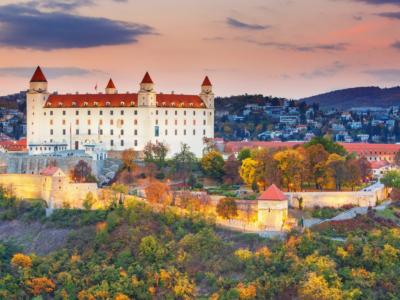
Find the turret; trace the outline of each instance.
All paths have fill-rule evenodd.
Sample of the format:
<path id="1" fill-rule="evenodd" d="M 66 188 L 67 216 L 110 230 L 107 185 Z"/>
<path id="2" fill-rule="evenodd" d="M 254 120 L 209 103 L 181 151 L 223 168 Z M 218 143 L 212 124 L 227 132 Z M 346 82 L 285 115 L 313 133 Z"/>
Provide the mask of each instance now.
<path id="1" fill-rule="evenodd" d="M 148 72 L 146 72 L 146 73 L 142 80 L 140 84 L 140 89 L 138 95 L 138 106 L 148 106 L 155 107 L 156 105 L 156 92 L 154 89 L 154 83 L 151 78 Z"/>
<path id="2" fill-rule="evenodd" d="M 201 90 L 200 97 L 203 101 L 205 104 L 207 108 L 214 108 L 214 94 L 212 90 L 212 86 L 211 82 L 208 77 L 209 76 L 206 76 L 201 86 Z"/>
<path id="3" fill-rule="evenodd" d="M 108 94 L 116 94 L 117 92 L 116 88 L 111 78 L 110 78 L 105 90 L 105 93 Z"/>
<path id="4" fill-rule="evenodd" d="M 40 67 L 41 66 L 38 66 L 35 71 L 30 81 L 30 85 L 29 90 L 31 92 L 36 92 L 40 93 L 47 92 L 48 83 L 46 78 L 43 73 Z"/>

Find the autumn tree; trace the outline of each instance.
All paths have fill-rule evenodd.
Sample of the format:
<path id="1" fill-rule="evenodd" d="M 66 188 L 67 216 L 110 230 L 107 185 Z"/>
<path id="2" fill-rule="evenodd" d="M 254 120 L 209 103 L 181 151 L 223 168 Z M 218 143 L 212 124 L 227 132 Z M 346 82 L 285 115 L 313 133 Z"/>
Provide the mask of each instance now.
<path id="1" fill-rule="evenodd" d="M 200 164 L 201 168 L 205 175 L 206 175 L 214 179 L 221 181 L 224 173 L 224 160 L 222 156 L 219 152 L 215 150 L 212 150 L 203 155 L 202 159 L 200 160 Z"/>
<path id="2" fill-rule="evenodd" d="M 143 152 L 144 154 L 144 158 L 145 162 L 150 163 L 154 163 L 157 165 L 158 169 L 160 169 L 164 167 L 166 163 L 166 157 L 168 153 L 168 146 L 164 143 L 157 141 L 155 142 L 157 143 L 148 142 L 144 148 Z"/>
<path id="3" fill-rule="evenodd" d="M 243 150 L 242 148 L 238 154 L 237 159 L 242 162 L 244 160 L 251 157 L 251 150 L 248 148 L 243 148 Z"/>
<path id="4" fill-rule="evenodd" d="M 137 157 L 136 153 L 134 149 L 125 149 L 122 153 L 122 160 L 124 168 L 125 168 L 130 172 L 135 170 L 136 166 L 135 159 L 136 161 Z"/>
<path id="5" fill-rule="evenodd" d="M 172 196 L 170 192 L 170 189 L 168 185 L 159 181 L 153 181 L 147 188 L 146 186 L 145 192 L 147 201 L 151 203 L 161 204 L 164 208 L 172 203 Z"/>
<path id="6" fill-rule="evenodd" d="M 321 144 L 316 144 L 305 148 L 305 169 L 308 177 L 310 181 L 314 183 L 316 189 L 320 189 L 321 190 L 327 179 L 327 172 L 326 161 L 329 155 L 329 154 Z"/>
<path id="7" fill-rule="evenodd" d="M 363 181 L 367 181 L 371 176 L 372 175 L 372 171 L 371 164 L 365 156 L 359 158 L 358 161 L 360 171 L 360 175 Z"/>
<path id="8" fill-rule="evenodd" d="M 346 173 L 346 162 L 345 158 L 335 153 L 331 153 L 333 154 L 330 154 L 326 163 L 327 166 L 329 170 L 330 176 L 334 179 L 336 188 L 337 190 L 341 190 L 342 186 L 345 182 L 347 174 Z"/>
<path id="9" fill-rule="evenodd" d="M 255 181 L 261 190 L 266 190 L 267 187 L 273 183 L 278 184 L 280 181 L 280 171 L 278 168 L 278 164 L 274 157 L 274 152 L 276 151 L 264 148 L 260 149 L 255 149 L 251 152 L 251 156 L 256 162 L 255 172 L 254 177 L 255 175 Z"/>
<path id="10" fill-rule="evenodd" d="M 326 151 L 330 154 L 334 154 L 333 153 L 337 154 L 341 156 L 346 156 L 347 152 L 343 146 L 333 141 L 331 138 L 327 137 L 314 137 L 308 143 L 304 144 L 304 147 L 307 148 L 311 146 L 316 145 L 318 144 L 323 146 Z"/>
<path id="11" fill-rule="evenodd" d="M 45 277 L 34 277 L 36 278 L 29 279 L 26 281 L 26 285 L 29 292 L 31 294 L 34 296 L 38 296 L 42 294 L 47 294 L 52 292 L 55 288 L 56 287 L 53 281 Z"/>
<path id="12" fill-rule="evenodd" d="M 177 153 L 174 156 L 172 160 L 172 170 L 178 177 L 179 178 L 183 180 L 184 184 L 186 184 L 189 177 L 192 173 L 196 165 L 197 161 L 197 159 L 194 153 L 190 151 L 190 147 L 186 144 L 182 144 L 181 146 L 181 150 Z"/>
<path id="13" fill-rule="evenodd" d="M 241 183 L 241 179 L 239 173 L 239 171 L 241 163 L 239 160 L 237 160 L 234 154 L 231 154 L 225 162 L 223 170 L 224 171 L 224 175 L 223 177 L 224 183 L 232 185 L 233 184 L 239 184 Z"/>
<path id="14" fill-rule="evenodd" d="M 220 199 L 217 205 L 216 210 L 217 214 L 224 219 L 231 219 L 238 216 L 238 212 L 237 205 L 235 199 L 231 198 L 224 198 Z"/>
<path id="15" fill-rule="evenodd" d="M 256 180 L 256 175 L 257 161 L 252 158 L 248 158 L 244 159 L 240 168 L 240 176 L 244 182 L 246 184 L 250 186 L 257 181 Z"/>
<path id="16" fill-rule="evenodd" d="M 96 180 L 94 176 L 92 174 L 92 170 L 88 163 L 84 160 L 80 160 L 75 166 L 71 173 L 72 177 L 75 182 L 83 183 L 84 182 L 95 182 Z"/>
<path id="17" fill-rule="evenodd" d="M 293 190 L 297 190 L 301 185 L 301 177 L 302 177 L 301 173 L 304 172 L 304 157 L 295 149 L 288 149 L 281 151 L 277 152 L 273 157 L 277 162 L 277 166 L 281 173 L 283 181 L 289 191 Z"/>
<path id="18" fill-rule="evenodd" d="M 351 158 L 346 160 L 345 164 L 346 172 L 345 180 L 347 185 L 351 187 L 353 191 L 355 189 L 354 188 L 360 184 L 362 177 L 361 179 L 361 174 L 360 165 L 358 159 L 354 158 Z"/>
<path id="19" fill-rule="evenodd" d="M 20 253 L 15 253 L 11 260 L 11 265 L 18 268 L 30 268 L 32 265 L 32 260 L 30 256 Z"/>

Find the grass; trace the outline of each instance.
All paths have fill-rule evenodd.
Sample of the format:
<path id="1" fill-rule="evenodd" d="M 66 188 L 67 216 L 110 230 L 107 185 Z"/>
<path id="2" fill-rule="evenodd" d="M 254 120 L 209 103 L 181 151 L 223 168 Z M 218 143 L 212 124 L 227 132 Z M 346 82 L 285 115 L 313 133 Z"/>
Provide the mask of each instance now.
<path id="1" fill-rule="evenodd" d="M 394 212 L 391 208 L 385 208 L 387 209 L 377 211 L 376 214 L 378 216 L 383 218 L 388 219 L 395 221 L 397 220 L 397 218 Z"/>

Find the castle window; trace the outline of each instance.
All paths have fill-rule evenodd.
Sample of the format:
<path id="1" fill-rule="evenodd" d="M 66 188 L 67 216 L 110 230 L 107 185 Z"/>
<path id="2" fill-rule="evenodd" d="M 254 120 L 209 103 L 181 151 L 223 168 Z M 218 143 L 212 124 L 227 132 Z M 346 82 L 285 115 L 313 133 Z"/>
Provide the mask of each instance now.
<path id="1" fill-rule="evenodd" d="M 76 129 L 76 135 L 79 135 L 79 129 Z"/>
<path id="2" fill-rule="evenodd" d="M 177 135 L 177 129 L 175 129 L 175 135 Z"/>
<path id="3" fill-rule="evenodd" d="M 184 125 L 186 125 L 186 118 L 184 121 Z"/>
<path id="4" fill-rule="evenodd" d="M 54 133 L 53 129 L 50 129 L 50 135 L 53 135 L 53 131 Z"/>
<path id="5" fill-rule="evenodd" d="M 203 125 L 206 125 L 206 120 L 204 118 L 203 122 Z"/>
<path id="6" fill-rule="evenodd" d="M 184 135 L 186 135 L 186 129 L 184 129 Z"/>
<path id="7" fill-rule="evenodd" d="M 168 130 L 166 128 L 165 130 L 165 134 L 167 137 L 168 133 Z"/>
<path id="8" fill-rule="evenodd" d="M 46 112 L 44 112 L 44 116 L 46 116 Z"/>
<path id="9" fill-rule="evenodd" d="M 99 129 L 99 134 L 102 135 L 103 135 L 103 129 Z"/>
<path id="10" fill-rule="evenodd" d="M 137 140 L 134 140 L 134 146 L 137 146 L 138 144 Z"/>
<path id="11" fill-rule="evenodd" d="M 79 125 L 79 119 L 76 119 L 75 124 L 78 125 Z"/>
<path id="12" fill-rule="evenodd" d="M 110 106 L 110 102 L 106 102 L 105 106 L 106 104 L 106 107 L 109 107 Z"/>
<path id="13" fill-rule="evenodd" d="M 113 133 L 113 129 L 110 130 L 110 135 L 113 135 L 114 131 Z"/>
<path id="14" fill-rule="evenodd" d="M 165 115 L 168 115 L 168 110 L 165 110 Z"/>
<path id="15" fill-rule="evenodd" d="M 124 125 L 124 120 L 122 118 L 120 121 L 121 126 L 122 125 Z"/>
<path id="16" fill-rule="evenodd" d="M 62 121 L 62 125 L 65 125 L 66 124 L 66 120 L 64 118 Z"/>
<path id="17" fill-rule="evenodd" d="M 112 118 L 110 121 L 110 125 L 113 125 L 114 123 Z"/>
<path id="18" fill-rule="evenodd" d="M 91 115 L 91 111 L 89 109 L 87 112 L 88 115 Z"/>
<path id="19" fill-rule="evenodd" d="M 190 103 L 189 106 L 192 107 L 193 107 L 193 103 Z"/>
<path id="20" fill-rule="evenodd" d="M 84 102 L 83 106 L 86 107 L 88 106 L 88 102 Z"/>
<path id="21" fill-rule="evenodd" d="M 99 112 L 100 115 L 103 115 L 103 111 L 101 109 Z"/>
<path id="22" fill-rule="evenodd" d="M 99 125 L 102 125 L 103 124 L 103 120 L 101 118 L 99 121 Z"/>
<path id="23" fill-rule="evenodd" d="M 72 107 L 76 107 L 76 102 L 73 101 L 72 103 Z"/>
<path id="24" fill-rule="evenodd" d="M 134 125 L 137 125 L 137 119 L 134 120 Z"/>
<path id="25" fill-rule="evenodd" d="M 168 125 L 168 120 L 166 118 L 165 122 L 165 125 Z"/>
<path id="26" fill-rule="evenodd" d="M 158 125 L 158 119 L 156 119 L 155 122 L 156 125 Z"/>
<path id="27" fill-rule="evenodd" d="M 125 130 L 121 129 L 121 135 L 124 135 L 124 131 Z"/>
<path id="28" fill-rule="evenodd" d="M 180 105 L 182 107 L 184 107 L 184 102 L 181 102 Z"/>
<path id="29" fill-rule="evenodd" d="M 114 146 L 114 141 L 112 140 L 110 140 L 110 145 L 113 146 Z"/>
<path id="30" fill-rule="evenodd" d="M 50 125 L 53 125 L 53 120 L 51 118 L 50 122 Z"/>
<path id="31" fill-rule="evenodd" d="M 95 107 L 98 107 L 98 102 L 95 101 L 93 104 Z"/>
<path id="32" fill-rule="evenodd" d="M 60 101 L 58 104 L 59 107 L 62 107 L 63 105 L 62 101 L 61 103 Z"/>
<path id="33" fill-rule="evenodd" d="M 175 110 L 175 114 L 176 116 L 178 112 L 176 111 L 178 110 Z"/>
<path id="34" fill-rule="evenodd" d="M 66 111 L 64 109 L 62 113 L 64 115 L 66 115 Z"/>
<path id="35" fill-rule="evenodd" d="M 125 106 L 125 102 L 123 101 L 121 101 L 120 104 L 120 106 Z"/>
<path id="36" fill-rule="evenodd" d="M 50 115 L 52 116 L 53 115 L 53 111 L 50 111 Z"/>
<path id="37" fill-rule="evenodd" d="M 159 135 L 159 126 L 155 126 L 155 136 L 158 137 Z"/>
<path id="38" fill-rule="evenodd" d="M 122 109 L 120 112 L 121 115 L 124 115 L 124 111 Z"/>
<path id="39" fill-rule="evenodd" d="M 79 115 L 79 111 L 77 109 L 75 113 L 77 115 Z"/>
<path id="40" fill-rule="evenodd" d="M 66 129 L 63 129 L 62 131 L 63 135 L 66 135 Z"/>
<path id="41" fill-rule="evenodd" d="M 193 111 L 193 116 L 195 116 L 196 115 L 196 111 Z"/>
<path id="42" fill-rule="evenodd" d="M 89 118 L 87 121 L 88 126 L 89 125 L 91 125 L 91 120 Z"/>
<path id="43" fill-rule="evenodd" d="M 184 114 L 186 117 L 186 111 L 185 109 Z"/>
<path id="44" fill-rule="evenodd" d="M 197 130 L 193 129 L 193 135 L 196 135 L 196 131 Z"/>
<path id="45" fill-rule="evenodd" d="M 203 130 L 203 136 L 207 135 L 206 134 L 206 130 L 204 128 Z"/>
<path id="46" fill-rule="evenodd" d="M 176 118 L 174 122 L 175 124 L 176 126 L 178 124 L 178 120 Z"/>
<path id="47" fill-rule="evenodd" d="M 91 135 L 91 129 L 88 129 L 88 135 Z"/>
<path id="48" fill-rule="evenodd" d="M 135 110 L 134 113 L 134 115 L 137 115 L 137 110 Z"/>
<path id="49" fill-rule="evenodd" d="M 138 133 L 137 129 L 134 130 L 134 135 L 136 136 Z"/>
<path id="50" fill-rule="evenodd" d="M 206 116 L 206 111 L 203 111 L 203 116 Z"/>
<path id="51" fill-rule="evenodd" d="M 158 115 L 158 110 L 156 110 L 156 115 Z"/>
<path id="52" fill-rule="evenodd" d="M 110 113 L 110 115 L 113 115 L 113 110 L 111 110 Z"/>
<path id="53" fill-rule="evenodd" d="M 132 108 L 135 104 L 135 102 L 133 101 L 132 102 L 131 100 L 130 105 Z"/>
<path id="54" fill-rule="evenodd" d="M 196 125 L 196 120 L 194 118 L 193 122 L 193 125 Z"/>
<path id="55" fill-rule="evenodd" d="M 124 146 L 124 140 L 121 140 L 121 146 Z"/>

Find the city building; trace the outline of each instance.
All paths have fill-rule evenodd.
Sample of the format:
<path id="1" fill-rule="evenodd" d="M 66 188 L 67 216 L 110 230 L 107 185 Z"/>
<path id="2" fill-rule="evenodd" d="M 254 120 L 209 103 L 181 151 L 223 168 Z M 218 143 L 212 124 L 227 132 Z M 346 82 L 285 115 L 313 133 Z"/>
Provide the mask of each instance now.
<path id="1" fill-rule="evenodd" d="M 121 151 L 130 148 L 141 152 L 148 142 L 164 142 L 169 148 L 169 156 L 180 150 L 182 143 L 188 144 L 193 152 L 198 156 L 202 155 L 204 146 L 203 138 L 214 138 L 214 95 L 209 77 L 205 77 L 199 95 L 167 94 L 156 92 L 154 83 L 149 74 L 145 74 L 137 93 L 119 93 L 111 78 L 104 93 L 90 94 L 65 94 L 49 93 L 48 88 L 48 81 L 39 66 L 32 77 L 27 95 L 27 142 L 29 154 L 44 154 L 67 150 L 82 150 L 87 149 L 88 145 L 98 145 L 107 150 Z"/>

